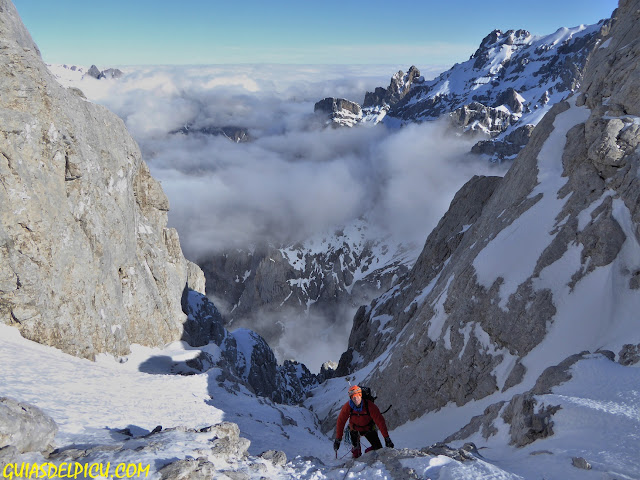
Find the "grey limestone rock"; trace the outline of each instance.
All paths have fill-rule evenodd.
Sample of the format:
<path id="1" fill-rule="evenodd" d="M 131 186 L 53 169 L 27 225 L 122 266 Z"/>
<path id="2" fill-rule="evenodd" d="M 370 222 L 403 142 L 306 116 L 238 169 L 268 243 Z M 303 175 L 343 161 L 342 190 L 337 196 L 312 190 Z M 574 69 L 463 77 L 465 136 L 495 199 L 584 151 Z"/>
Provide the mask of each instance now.
<path id="1" fill-rule="evenodd" d="M 213 464 L 203 457 L 197 459 L 189 458 L 175 461 L 168 464 L 161 468 L 158 472 L 162 480 L 209 480 L 215 476 L 217 471 L 214 464 Z"/>
<path id="2" fill-rule="evenodd" d="M 187 287 L 191 290 L 195 291 L 205 296 L 206 280 L 204 273 L 200 267 L 196 264 L 190 261 L 187 261 Z"/>
<path id="3" fill-rule="evenodd" d="M 439 442 L 428 447 L 422 448 L 420 452 L 433 456 L 443 455 L 454 459 L 461 462 L 476 460 L 477 453 L 477 449 L 473 443 L 467 443 L 461 448 L 453 448 L 443 442 Z"/>
<path id="4" fill-rule="evenodd" d="M 224 459 L 233 458 L 241 458 L 247 456 L 247 451 L 250 445 L 250 441 L 244 438 L 240 437 L 240 431 L 237 424 L 229 422 L 224 422 L 211 427 L 210 432 L 216 436 L 212 440 L 212 445 L 211 453 Z"/>
<path id="5" fill-rule="evenodd" d="M 122 71 L 116 68 L 110 68 L 103 70 L 100 74 L 99 79 L 105 78 L 110 79 L 116 79 L 121 78 L 124 74 Z"/>
<path id="6" fill-rule="evenodd" d="M 573 365 L 584 358 L 590 352 L 584 351 L 570 356 L 557 365 L 546 368 L 538 378 L 533 388 L 530 392 L 535 395 L 551 394 L 552 388 L 568 381 L 572 378 L 570 370 Z"/>
<path id="7" fill-rule="evenodd" d="M 640 344 L 636 345 L 632 344 L 625 344 L 622 348 L 618 354 L 618 361 L 621 365 L 628 366 L 637 364 L 640 360 Z"/>
<path id="8" fill-rule="evenodd" d="M 188 315 L 184 327 L 183 339 L 193 346 L 205 346 L 211 342 L 220 347 L 221 355 L 215 360 L 204 351 L 197 357 L 186 362 L 187 366 L 199 372 L 203 372 L 215 367 L 221 368 L 224 376 L 234 382 L 245 385 L 257 395 L 269 398 L 278 403 L 297 404 L 303 401 L 308 391 L 318 385 L 321 377 L 311 374 L 305 365 L 291 360 L 286 360 L 279 366 L 273 351 L 264 339 L 258 333 L 242 328 L 232 334 L 226 330 L 222 316 L 213 303 L 205 296 L 198 292 L 185 288 L 182 298 L 183 312 Z"/>
<path id="9" fill-rule="evenodd" d="M 386 105 L 391 106 L 399 102 L 409 91 L 414 83 L 421 83 L 423 80 L 417 67 L 411 66 L 406 74 L 401 70 L 391 77 L 390 85 L 385 89 L 381 87 L 377 87 L 374 92 L 367 92 L 364 99 L 363 108 Z"/>
<path id="10" fill-rule="evenodd" d="M 5 457 L 12 457 L 15 452 L 21 453 L 30 452 L 46 452 L 52 450 L 53 440 L 59 428 L 51 417 L 35 406 L 7 397 L 0 397 L 0 450 Z"/>
<path id="11" fill-rule="evenodd" d="M 492 106 L 497 108 L 503 105 L 507 107 L 512 113 L 522 113 L 523 109 L 523 105 L 520 99 L 521 97 L 517 91 L 513 87 L 508 87 L 506 90 L 498 94 L 496 98 L 495 102 Z"/>
<path id="12" fill-rule="evenodd" d="M 586 351 L 568 357 L 557 365 L 546 368 L 538 378 L 533 388 L 521 394 L 516 395 L 508 402 L 502 401 L 492 404 L 484 410 L 483 414 L 473 417 L 467 425 L 444 440 L 446 442 L 464 440 L 479 432 L 486 439 L 499 432 L 495 422 L 499 417 L 510 426 L 511 443 L 519 447 L 524 446 L 538 439 L 553 435 L 553 422 L 551 417 L 559 410 L 560 406 L 552 406 L 535 408 L 540 398 L 544 399 L 544 395 L 552 393 L 553 387 L 563 384 L 571 379 L 571 367 L 576 363 L 590 354 Z M 595 354 L 600 354 L 613 362 L 612 353 L 608 351 L 599 351 Z"/>
<path id="13" fill-rule="evenodd" d="M 485 132 L 492 136 L 496 136 L 517 122 L 517 118 L 511 113 L 492 107 L 488 107 L 478 102 L 473 102 L 457 109 L 450 113 L 449 117 L 453 125 L 469 131 L 480 131 Z"/>
<path id="14" fill-rule="evenodd" d="M 255 332 L 245 329 L 238 329 L 231 334 L 236 343 L 233 352 L 236 356 L 234 370 L 240 378 L 244 379 L 256 395 L 269 398 L 277 403 L 292 404 L 299 404 L 304 400 L 308 391 L 319 384 L 317 376 L 311 374 L 305 365 L 291 360 L 285 360 L 283 365 L 279 365 L 272 350 L 264 339 Z"/>
<path id="15" fill-rule="evenodd" d="M 587 470 L 591 470 L 592 468 L 591 464 L 588 462 L 582 457 L 572 457 L 572 465 L 577 468 Z"/>
<path id="16" fill-rule="evenodd" d="M 257 395 L 261 396 L 270 397 L 272 393 L 277 392 L 277 374 L 278 370 L 277 361 L 273 352 L 269 346 L 263 338 L 255 332 L 244 329 L 238 329 L 232 333 L 239 345 L 237 362 L 238 372 L 251 386 Z M 246 346 L 250 346 L 250 351 L 246 350 Z M 249 358 L 246 358 L 245 353 L 249 353 Z"/>
<path id="17" fill-rule="evenodd" d="M 209 256 L 198 261 L 206 275 L 206 289 L 224 314 L 228 326 L 252 328 L 276 349 L 285 329 L 287 320 L 295 321 L 301 317 L 320 317 L 329 324 L 341 321 L 349 321 L 358 306 L 369 302 L 388 288 L 409 270 L 400 258 L 383 267 L 377 267 L 373 249 L 386 248 L 384 241 L 367 241 L 361 249 L 350 244 L 341 232 L 334 232 L 336 246 L 322 251 L 301 244 L 291 245 L 283 250 L 270 245 L 259 245 L 251 250 L 235 250 Z M 354 280 L 354 274 L 359 270 L 365 274 L 364 278 Z M 275 319 L 265 323 L 264 318 Z"/>
<path id="18" fill-rule="evenodd" d="M 176 231 L 167 227 L 168 201 L 157 181 L 151 177 L 138 148 L 121 120 L 104 108 L 91 103 L 59 85 L 49 72 L 32 43 L 11 2 L 2 0 L 0 4 L 0 88 L 7 93 L 0 98 L 0 172 L 4 188 L 0 192 L 0 321 L 18 328 L 25 338 L 56 347 L 73 355 L 90 358 L 103 351 L 120 356 L 128 354 L 130 343 L 157 346 L 182 338 L 185 315 L 181 312 L 180 297 L 187 281 L 187 263 L 183 256 Z"/>
<path id="19" fill-rule="evenodd" d="M 467 230 L 480 215 L 483 207 L 501 180 L 499 177 L 487 177 L 473 176 L 455 196 L 448 211 L 428 237 L 422 252 L 408 276 L 396 287 L 401 294 L 389 297 L 383 296 L 373 302 L 372 307 L 360 307 L 354 318 L 354 324 L 350 335 L 349 344 L 352 348 L 343 355 L 338 366 L 337 375 L 346 375 L 358 366 L 351 363 L 353 351 L 368 352 L 364 360 L 382 353 L 393 339 L 393 335 L 381 335 L 371 324 L 377 314 L 397 316 L 398 322 L 397 327 L 401 329 L 416 313 L 415 297 L 437 278 L 448 260 L 460 245 L 464 236 L 468 235 Z"/>
<path id="20" fill-rule="evenodd" d="M 502 401 L 491 405 L 484 410 L 483 414 L 473 417 L 467 425 L 457 432 L 445 438 L 444 443 L 449 442 L 466 439 L 476 432 L 480 432 L 483 438 L 487 439 L 491 436 L 495 435 L 498 431 L 493 422 L 497 419 L 506 402 Z"/>
<path id="21" fill-rule="evenodd" d="M 547 406 L 541 405 L 537 412 L 535 407 L 538 402 L 531 394 L 519 394 L 514 396 L 504 409 L 501 415 L 505 422 L 510 425 L 510 444 L 520 447 L 530 444 L 539 439 L 553 435 L 553 422 L 550 418 L 561 408 L 558 406 Z"/>
<path id="22" fill-rule="evenodd" d="M 533 125 L 523 125 L 514 130 L 501 140 L 494 139 L 488 140 L 481 140 L 472 147 L 471 152 L 477 154 L 482 154 L 490 156 L 493 161 L 501 161 L 505 159 L 513 157 L 519 153 L 529 141 L 534 127 Z"/>
<path id="23" fill-rule="evenodd" d="M 0 469 L 4 469 L 7 464 L 13 463 L 17 463 L 19 458 L 20 453 L 18 451 L 14 446 L 6 446 L 0 448 Z"/>
<path id="24" fill-rule="evenodd" d="M 225 349 L 230 349 L 232 341 L 228 333 L 223 326 L 223 317 L 213 303 L 208 300 L 206 296 L 185 287 L 182 297 L 182 310 L 187 315 L 187 319 L 184 325 L 184 330 L 183 339 L 193 346 L 202 346 L 213 341 L 216 345 L 225 347 Z"/>
<path id="25" fill-rule="evenodd" d="M 354 126 L 362 116 L 362 109 L 359 104 L 346 99 L 329 97 L 315 103 L 314 108 L 314 112 L 326 116 L 330 124 L 336 126 Z"/>
<path id="26" fill-rule="evenodd" d="M 97 67 L 96 65 L 91 65 L 91 66 L 87 72 L 87 76 L 88 75 L 96 79 L 99 79 L 101 74 L 101 72 Z"/>
<path id="27" fill-rule="evenodd" d="M 305 365 L 293 360 L 285 360 L 282 365 L 277 367 L 278 374 L 277 379 L 277 389 L 272 395 L 273 400 L 279 403 L 294 404 L 300 404 L 306 397 L 306 393 L 312 388 L 318 385 L 320 378 L 324 381 L 324 378 L 312 374 Z"/>
<path id="28" fill-rule="evenodd" d="M 287 462 L 287 458 L 285 453 L 281 451 L 271 450 L 267 450 L 259 455 L 259 457 L 269 461 L 273 463 L 274 465 L 279 466 L 284 466 Z"/>
<path id="29" fill-rule="evenodd" d="M 12 2 L 8 0 L 3 0 L 0 4 L 0 13 L 2 17 L 3 30 L 7 34 L 0 36 L 0 41 L 4 44 L 11 43 L 26 51 L 30 51 L 38 57 L 40 57 L 40 52 L 37 46 L 34 42 L 30 34 L 24 26 L 20 17 Z"/>
<path id="30" fill-rule="evenodd" d="M 109 68 L 102 71 L 95 65 L 91 65 L 89 69 L 86 74 L 98 80 L 103 79 L 116 79 L 121 78 L 124 74 L 120 69 Z M 77 67 L 71 67 L 71 70 L 75 70 Z"/>
<path id="31" fill-rule="evenodd" d="M 467 62 L 455 66 L 435 79 L 416 85 L 388 112 L 388 116 L 407 122 L 434 119 L 476 102 L 493 107 L 505 105 L 514 115 L 524 111 L 540 99 L 526 98 L 526 106 L 519 100 L 518 94 L 528 98 L 529 92 L 546 85 L 547 92 L 553 91 L 570 93 L 580 84 L 589 54 L 597 47 L 602 37 L 599 31 L 583 35 L 575 35 L 563 44 L 532 43 L 531 34 L 525 30 L 494 31 L 483 39 L 478 49 Z M 498 65 L 496 53 L 509 48 L 512 56 L 502 59 Z M 531 77 L 522 73 L 535 67 L 533 78 L 537 80 L 537 85 L 533 84 Z M 455 83 L 464 84 L 464 88 L 453 90 L 449 86 Z M 606 20 L 601 26 L 601 31 L 609 28 Z"/>
<path id="32" fill-rule="evenodd" d="M 320 372 L 318 376 L 320 382 L 327 380 L 336 376 L 336 370 L 338 366 L 338 362 L 329 361 L 322 364 L 321 367 Z"/>

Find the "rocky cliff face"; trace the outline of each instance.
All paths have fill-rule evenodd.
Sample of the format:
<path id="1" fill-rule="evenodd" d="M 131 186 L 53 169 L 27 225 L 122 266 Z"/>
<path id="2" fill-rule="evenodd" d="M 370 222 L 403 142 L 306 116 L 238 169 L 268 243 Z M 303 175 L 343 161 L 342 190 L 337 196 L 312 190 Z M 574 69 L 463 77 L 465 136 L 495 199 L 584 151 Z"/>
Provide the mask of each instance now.
<path id="1" fill-rule="evenodd" d="M 297 244 L 281 248 L 263 245 L 250 250 L 235 250 L 200 261 L 207 278 L 207 294 L 215 298 L 218 304 L 225 306 L 225 318 L 234 325 L 249 325 L 268 340 L 269 344 L 276 345 L 286 328 L 287 318 L 298 318 L 305 315 L 319 315 L 330 323 L 341 323 L 349 320 L 358 306 L 367 303 L 390 287 L 397 279 L 408 271 L 407 263 L 418 255 L 410 249 L 381 239 L 372 241 L 365 221 L 358 221 L 344 229 Z M 277 322 L 261 322 L 259 318 L 276 318 Z"/>
<path id="2" fill-rule="evenodd" d="M 152 178 L 136 144 L 126 130 L 122 121 L 102 107 L 88 102 L 74 91 L 62 88 L 50 75 L 11 1 L 1 0 L 0 10 L 0 142 L 0 320 L 16 327 L 27 338 L 56 347 L 70 354 L 90 358 L 101 351 L 121 355 L 128 353 L 130 344 L 159 345 L 182 338 L 185 317 L 181 309 L 180 299 L 191 271 L 193 284 L 199 272 L 183 258 L 176 230 L 166 228 L 168 201 L 157 181 Z"/>
<path id="3" fill-rule="evenodd" d="M 391 425 L 398 425 L 453 402 L 458 405 L 510 389 L 524 391 L 535 383 L 545 366 L 556 365 L 575 353 L 607 349 L 625 356 L 629 346 L 640 343 L 640 334 L 634 322 L 640 303 L 640 183 L 637 172 L 640 166 L 640 0 L 622 1 L 608 30 L 590 57 L 580 92 L 552 108 L 534 130 L 530 140 L 502 181 L 475 178 L 458 193 L 445 217 L 430 236 L 419 259 L 409 276 L 367 307 L 361 309 L 355 319 L 348 352 L 343 356 L 338 371 L 343 374 L 367 366 L 366 384 L 374 386 L 383 404 L 401 404 L 406 407 L 389 412 Z M 402 400 L 411 397 L 410 405 Z"/>

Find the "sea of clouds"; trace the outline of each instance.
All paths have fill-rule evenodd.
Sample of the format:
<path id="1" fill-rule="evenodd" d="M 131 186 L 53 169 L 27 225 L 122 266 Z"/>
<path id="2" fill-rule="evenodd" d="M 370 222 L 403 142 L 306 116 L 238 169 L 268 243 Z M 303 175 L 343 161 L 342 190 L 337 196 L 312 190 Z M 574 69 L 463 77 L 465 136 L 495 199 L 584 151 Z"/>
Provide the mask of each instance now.
<path id="1" fill-rule="evenodd" d="M 60 66 L 51 67 L 64 84 L 80 87 L 89 99 L 104 105 L 122 118 L 141 149 L 154 177 L 160 180 L 170 202 L 169 223 L 178 230 L 185 256 L 196 262 L 229 249 L 247 247 L 256 242 L 293 243 L 320 232 L 329 231 L 365 214 L 378 229 L 392 233 L 398 241 L 422 243 L 446 210 L 456 191 L 474 174 L 502 175 L 504 170 L 468 153 L 475 140 L 454 134 L 444 121 L 410 125 L 399 129 L 389 129 L 382 125 L 352 128 L 326 128 L 325 119 L 314 114 L 314 103 L 325 97 L 340 97 L 362 103 L 366 91 L 389 84 L 390 78 L 402 66 L 350 66 L 239 65 L 235 66 L 183 66 L 121 67 L 125 75 L 118 79 L 96 80 Z M 222 136 L 174 133 L 188 124 L 192 129 L 233 126 L 247 128 L 253 141 L 237 144 Z M 348 327 L 339 330 L 340 338 L 326 338 L 325 349 L 318 345 L 312 358 L 336 359 L 346 346 Z M 308 348 L 288 339 L 282 357 L 309 357 Z M 445 67 L 419 67 L 427 79 L 437 76 Z M 313 319 L 315 332 L 322 323 Z"/>

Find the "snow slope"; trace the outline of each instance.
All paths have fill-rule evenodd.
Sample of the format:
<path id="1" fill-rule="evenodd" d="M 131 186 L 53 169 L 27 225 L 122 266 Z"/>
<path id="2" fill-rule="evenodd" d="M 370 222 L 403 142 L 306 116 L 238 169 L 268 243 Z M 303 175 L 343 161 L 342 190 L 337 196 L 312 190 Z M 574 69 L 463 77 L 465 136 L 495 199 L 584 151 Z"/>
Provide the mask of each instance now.
<path id="1" fill-rule="evenodd" d="M 182 344 L 168 345 L 164 350 L 136 347 L 126 363 L 119 363 L 109 356 L 101 356 L 95 363 L 69 356 L 55 349 L 27 341 L 12 327 L 0 326 L 0 396 L 8 396 L 36 405 L 53 417 L 60 429 L 55 441 L 59 449 L 81 448 L 89 452 L 82 462 L 131 462 L 151 465 L 150 478 L 158 478 L 156 471 L 163 465 L 177 459 L 201 457 L 210 447 L 210 435 L 187 430 L 201 428 L 223 421 L 238 422 L 242 436 L 251 440 L 250 456 L 222 462 L 216 459 L 216 468 L 255 478 L 320 480 L 349 478 L 360 479 L 428 478 L 435 479 L 536 479 L 540 478 L 587 479 L 631 479 L 640 476 L 640 463 L 637 458 L 637 432 L 640 426 L 640 367 L 624 367 L 601 356 L 592 356 L 574 366 L 572 380 L 539 399 L 543 402 L 563 406 L 554 418 L 556 434 L 522 449 L 506 446 L 508 432 L 503 428 L 487 441 L 481 437 L 473 438 L 483 458 L 462 463 L 444 455 L 429 455 L 418 450 L 447 435 L 459 423 L 482 411 L 484 403 L 459 408 L 449 407 L 390 432 L 397 449 L 368 453 L 356 462 L 348 461 L 348 448 L 342 445 L 339 460 L 334 457 L 329 438 L 320 433 L 314 413 L 304 408 L 276 405 L 242 391 L 228 389 L 212 380 L 217 371 L 187 376 L 168 374 L 167 365 L 193 357 L 197 351 Z M 308 402 L 318 407 L 324 402 L 344 398 L 347 384 L 343 379 L 335 379 L 320 387 Z M 284 466 L 276 466 L 256 456 L 266 449 L 283 450 L 290 461 Z M 583 457 L 593 465 L 589 472 L 571 466 L 571 457 Z M 164 427 L 150 448 L 142 437 L 158 425 Z M 19 461 L 45 462 L 41 454 L 23 454 Z M 128 427 L 135 437 L 129 439 L 118 431 Z M 92 446 L 110 446 L 115 449 L 92 450 Z"/>

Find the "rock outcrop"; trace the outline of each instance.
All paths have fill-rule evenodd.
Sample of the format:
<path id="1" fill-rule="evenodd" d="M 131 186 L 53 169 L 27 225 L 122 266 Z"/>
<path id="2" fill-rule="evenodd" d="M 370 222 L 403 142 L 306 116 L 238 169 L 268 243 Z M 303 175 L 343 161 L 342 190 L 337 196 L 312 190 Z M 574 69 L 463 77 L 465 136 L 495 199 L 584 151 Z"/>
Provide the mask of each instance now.
<path id="1" fill-rule="evenodd" d="M 119 463 L 130 461 L 130 451 L 135 450 L 140 456 L 152 452 L 158 456 L 157 460 L 149 464 L 149 469 L 146 473 L 148 477 L 170 480 L 180 479 L 185 480 L 226 479 L 249 478 L 244 472 L 249 471 L 258 472 L 267 470 L 263 458 L 249 456 L 248 449 L 251 442 L 245 438 L 241 437 L 238 425 L 229 421 L 196 429 L 181 427 L 159 429 L 141 436 L 130 436 L 120 439 L 116 438 L 107 445 L 95 445 L 83 448 L 68 447 L 57 450 L 50 455 L 48 460 L 54 464 L 92 463 L 104 461 L 105 456 L 111 464 L 111 474 L 115 471 L 113 467 Z M 175 459 L 175 444 L 192 445 L 190 455 L 182 459 Z"/>
<path id="2" fill-rule="evenodd" d="M 395 339 L 385 331 L 389 320 L 394 319 L 394 329 L 402 329 L 415 315 L 417 308 L 416 298 L 427 295 L 450 261 L 452 255 L 459 247 L 465 236 L 470 235 L 470 228 L 480 216 L 485 205 L 501 181 L 501 177 L 489 177 L 473 176 L 455 196 L 448 211 L 440 221 L 428 238 L 422 252 L 413 268 L 398 284 L 367 307 L 360 307 L 355 317 L 349 340 L 350 349 L 341 358 L 336 372 L 337 376 L 346 375 L 387 350 Z M 351 360 L 354 351 L 367 353 L 363 363 Z"/>
<path id="3" fill-rule="evenodd" d="M 449 116 L 450 121 L 454 126 L 462 128 L 465 131 L 479 131 L 484 132 L 492 136 L 496 136 L 505 131 L 512 125 L 518 121 L 519 117 L 507 110 L 498 108 L 487 107 L 478 102 L 472 102 L 453 111 Z"/>
<path id="4" fill-rule="evenodd" d="M 350 127 L 358 123 L 362 118 L 362 110 L 359 104 L 345 99 L 329 97 L 319 101 L 314 106 L 314 112 L 327 118 L 327 123 L 333 126 L 346 126 Z"/>
<path id="5" fill-rule="evenodd" d="M 245 386 L 256 395 L 269 398 L 275 402 L 286 404 L 300 404 L 306 397 L 308 392 L 326 378 L 326 373 L 320 376 L 311 374 L 304 364 L 289 360 L 279 365 L 271 348 L 261 336 L 252 330 L 238 329 L 231 333 L 224 328 L 223 319 L 216 307 L 203 294 L 190 290 L 185 290 L 182 301 L 184 311 L 187 315 L 185 326 L 185 338 L 191 345 L 205 347 L 198 357 L 187 361 L 186 365 L 190 370 L 184 373 L 204 372 L 216 367 L 221 370 L 220 381 L 228 380 Z M 208 352 L 212 344 L 219 347 L 213 355 Z"/>
<path id="6" fill-rule="evenodd" d="M 15 449 L 16 453 L 35 452 L 47 452 L 53 450 L 53 441 L 58 429 L 53 419 L 35 406 L 20 402 L 8 397 L 0 397 L 0 450 L 9 447 Z"/>
<path id="7" fill-rule="evenodd" d="M 474 207 L 481 212 L 467 221 L 464 197 L 482 195 L 486 188 L 477 180 L 464 188 L 432 235 L 406 282 L 401 282 L 356 315 L 348 350 L 339 364 L 340 375 L 368 365 L 370 373 L 363 381 L 377 390 L 382 404 L 397 404 L 409 395 L 413 400 L 406 408 L 389 411 L 389 423 L 395 426 L 451 403 L 460 405 L 538 378 L 542 365 L 555 365 L 572 354 L 600 349 L 620 351 L 623 345 L 640 343 L 640 335 L 629 314 L 640 308 L 636 280 L 640 267 L 640 182 L 637 175 L 640 164 L 638 127 L 640 120 L 640 1 L 622 1 L 611 23 L 594 39 L 599 46 L 592 52 L 579 93 L 555 105 L 536 127 L 529 142 L 487 200 Z M 568 55 L 574 50 L 567 44 L 563 49 Z"/>
<path id="8" fill-rule="evenodd" d="M 534 125 L 527 124 L 517 128 L 507 135 L 501 140 L 485 140 L 477 142 L 471 149 L 471 153 L 487 155 L 498 161 L 502 161 L 506 159 L 513 158 L 517 155 L 528 142 L 534 129 Z"/>
<path id="9" fill-rule="evenodd" d="M 366 92 L 363 105 L 364 108 L 371 108 L 384 105 L 393 106 L 403 99 L 409 92 L 414 83 L 417 84 L 424 82 L 424 78 L 422 77 L 417 67 L 411 66 L 406 74 L 401 70 L 392 76 L 389 86 L 385 89 L 381 87 L 377 87 L 373 92 Z"/>
<path id="10" fill-rule="evenodd" d="M 552 416 L 562 408 L 558 405 L 544 405 L 545 395 L 551 394 L 553 387 L 558 386 L 572 379 L 571 366 L 590 355 L 587 351 L 572 355 L 558 364 L 545 369 L 536 382 L 533 388 L 521 394 L 514 395 L 509 402 L 501 401 L 491 405 L 484 410 L 483 414 L 472 418 L 470 422 L 464 427 L 444 440 L 446 442 L 465 440 L 479 432 L 485 440 L 499 432 L 497 418 L 509 426 L 509 443 L 517 447 L 522 447 L 554 434 Z M 612 361 L 608 352 L 596 352 Z"/>
<path id="11" fill-rule="evenodd" d="M 123 76 L 123 72 L 119 69 L 109 68 L 102 71 L 95 66 L 97 65 L 92 65 L 89 69 L 86 74 L 98 80 L 105 79 L 115 79 L 119 78 Z"/>
<path id="12" fill-rule="evenodd" d="M 0 89 L 4 92 L 0 100 L 0 314 L 0 321 L 15 326 L 26 338 L 56 347 L 73 355 L 90 358 L 101 351 L 123 356 L 128 353 L 130 344 L 159 345 L 182 338 L 186 318 L 181 309 L 180 298 L 187 282 L 189 266 L 182 253 L 176 230 L 166 227 L 169 203 L 158 182 L 152 178 L 136 144 L 119 118 L 102 107 L 88 102 L 73 91 L 62 88 L 49 72 L 11 2 L 2 0 L 0 4 Z"/>
<path id="13" fill-rule="evenodd" d="M 221 127 L 213 126 L 198 126 L 194 124 L 188 124 L 179 129 L 169 132 L 171 134 L 180 134 L 189 135 L 196 134 L 216 136 L 221 136 L 226 138 L 235 143 L 243 143 L 250 142 L 252 138 L 247 128 L 234 126 L 225 126 Z"/>

